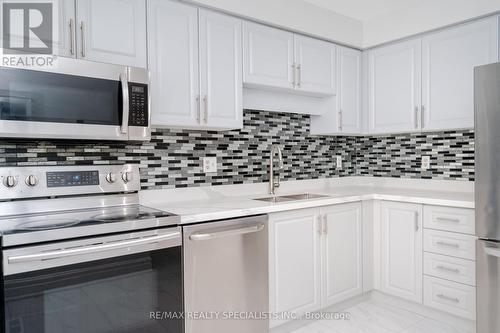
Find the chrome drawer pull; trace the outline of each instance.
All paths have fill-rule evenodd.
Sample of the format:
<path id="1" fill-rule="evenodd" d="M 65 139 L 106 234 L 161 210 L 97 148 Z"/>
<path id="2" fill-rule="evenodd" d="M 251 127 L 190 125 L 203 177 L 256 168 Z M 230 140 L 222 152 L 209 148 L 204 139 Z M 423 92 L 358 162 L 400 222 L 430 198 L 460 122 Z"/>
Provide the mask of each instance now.
<path id="1" fill-rule="evenodd" d="M 458 298 L 452 297 L 447 296 L 443 294 L 438 294 L 437 297 L 442 299 L 450 301 L 456 303 L 460 303 L 460 300 Z"/>
<path id="2" fill-rule="evenodd" d="M 440 241 L 437 241 L 436 244 L 442 246 L 457 248 L 457 249 L 460 248 L 460 245 L 456 243 L 452 243 Z"/>
<path id="3" fill-rule="evenodd" d="M 460 219 L 456 218 L 439 217 L 437 217 L 436 220 L 439 221 L 447 222 L 460 223 Z"/>
<path id="4" fill-rule="evenodd" d="M 436 269 L 447 271 L 459 274 L 460 272 L 460 270 L 456 268 L 450 268 L 442 265 L 438 265 L 437 267 L 436 265 Z"/>

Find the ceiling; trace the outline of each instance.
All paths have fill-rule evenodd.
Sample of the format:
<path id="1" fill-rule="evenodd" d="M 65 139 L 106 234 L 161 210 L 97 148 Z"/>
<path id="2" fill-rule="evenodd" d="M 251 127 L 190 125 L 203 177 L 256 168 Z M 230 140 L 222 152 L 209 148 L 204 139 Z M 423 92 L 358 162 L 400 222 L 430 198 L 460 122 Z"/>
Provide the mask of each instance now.
<path id="1" fill-rule="evenodd" d="M 301 0 L 307 3 L 312 4 L 325 9 L 362 21 L 368 21 L 382 15 L 405 8 L 406 7 L 411 6 L 419 2 L 418 0 Z"/>

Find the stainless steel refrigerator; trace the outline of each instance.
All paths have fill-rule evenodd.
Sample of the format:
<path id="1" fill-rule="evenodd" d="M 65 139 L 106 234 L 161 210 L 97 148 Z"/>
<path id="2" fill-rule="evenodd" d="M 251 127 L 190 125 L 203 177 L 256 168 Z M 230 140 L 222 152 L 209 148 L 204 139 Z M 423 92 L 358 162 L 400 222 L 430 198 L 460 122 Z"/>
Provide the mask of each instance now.
<path id="1" fill-rule="evenodd" d="M 476 172 L 475 193 L 476 234 L 478 238 L 476 247 L 477 295 L 477 333 L 487 333 L 500 332 L 500 63 L 496 63 L 475 68 L 475 81 L 475 168 Z"/>

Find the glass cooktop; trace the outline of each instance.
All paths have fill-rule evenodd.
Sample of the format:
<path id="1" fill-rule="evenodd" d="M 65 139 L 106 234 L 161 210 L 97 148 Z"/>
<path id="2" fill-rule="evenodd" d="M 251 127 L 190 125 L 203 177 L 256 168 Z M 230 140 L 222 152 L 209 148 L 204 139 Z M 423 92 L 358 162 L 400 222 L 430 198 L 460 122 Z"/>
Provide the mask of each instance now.
<path id="1" fill-rule="evenodd" d="M 17 239 L 22 239 L 21 235 L 25 235 L 29 242 L 36 242 L 88 236 L 98 236 L 99 234 L 139 230 L 157 227 L 177 225 L 179 220 L 176 215 L 140 205 L 134 204 L 101 208 L 97 208 L 22 215 L 0 218 L 0 228 L 3 246 L 24 243 L 24 241 L 11 241 L 12 237 L 17 236 Z"/>

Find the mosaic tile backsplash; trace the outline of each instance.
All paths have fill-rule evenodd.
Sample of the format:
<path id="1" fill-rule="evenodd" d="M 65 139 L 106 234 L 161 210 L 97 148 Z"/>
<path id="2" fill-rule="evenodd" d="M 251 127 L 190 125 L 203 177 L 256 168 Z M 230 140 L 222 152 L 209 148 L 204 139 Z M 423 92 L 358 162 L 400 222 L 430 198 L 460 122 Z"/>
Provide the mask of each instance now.
<path id="1" fill-rule="evenodd" d="M 294 114 L 244 110 L 244 129 L 223 132 L 164 129 L 154 129 L 151 142 L 139 143 L 52 141 L 0 140 L 0 165 L 61 165 L 139 163 L 143 189 L 250 183 L 267 181 L 268 171 L 269 149 L 274 143 L 282 146 L 285 166 L 280 175 L 281 179 L 294 180 L 361 175 L 392 177 L 474 180 L 474 131 L 456 131 L 420 134 L 410 134 L 390 136 L 350 137 L 312 136 L 309 132 L 310 116 Z M 203 174 L 201 159 L 205 156 L 216 156 L 218 161 L 218 172 L 213 174 Z M 431 170 L 420 171 L 420 158 L 421 154 L 431 156 Z M 341 170 L 336 169 L 335 158 L 338 154 L 342 156 L 343 166 Z"/>

